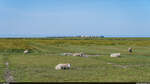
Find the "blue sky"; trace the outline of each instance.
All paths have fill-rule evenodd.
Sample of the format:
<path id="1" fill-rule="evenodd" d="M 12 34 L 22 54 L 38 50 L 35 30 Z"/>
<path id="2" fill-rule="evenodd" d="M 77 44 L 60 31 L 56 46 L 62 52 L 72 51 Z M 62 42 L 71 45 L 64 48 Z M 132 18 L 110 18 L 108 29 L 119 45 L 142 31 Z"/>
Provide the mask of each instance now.
<path id="1" fill-rule="evenodd" d="M 74 35 L 130 35 L 128 36 L 137 35 L 139 36 L 148 35 L 150 36 L 150 0 L 0 0 L 0 35 L 1 37 L 6 36 L 56 36 L 62 36 L 67 35 L 65 36 Z"/>

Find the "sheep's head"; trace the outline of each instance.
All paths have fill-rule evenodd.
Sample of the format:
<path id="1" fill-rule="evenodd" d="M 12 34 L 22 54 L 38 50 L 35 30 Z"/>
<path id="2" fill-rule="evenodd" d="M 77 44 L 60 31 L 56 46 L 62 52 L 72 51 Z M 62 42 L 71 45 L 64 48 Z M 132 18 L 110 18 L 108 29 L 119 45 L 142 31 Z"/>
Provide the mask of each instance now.
<path id="1" fill-rule="evenodd" d="M 133 49 L 131 47 L 127 49 Z"/>
<path id="2" fill-rule="evenodd" d="M 71 67 L 71 64 L 68 64 L 68 67 Z"/>

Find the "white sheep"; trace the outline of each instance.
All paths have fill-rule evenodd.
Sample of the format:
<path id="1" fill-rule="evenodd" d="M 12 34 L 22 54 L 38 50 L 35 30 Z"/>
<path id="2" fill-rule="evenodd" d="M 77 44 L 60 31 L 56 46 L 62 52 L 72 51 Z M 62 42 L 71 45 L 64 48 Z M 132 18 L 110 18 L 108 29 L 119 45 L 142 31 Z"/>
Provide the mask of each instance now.
<path id="1" fill-rule="evenodd" d="M 72 64 L 60 64 L 56 65 L 55 69 L 57 70 L 64 69 L 70 69 L 71 65 Z"/>
<path id="2" fill-rule="evenodd" d="M 25 50 L 24 53 L 25 54 L 29 52 L 28 50 Z"/>
<path id="3" fill-rule="evenodd" d="M 72 56 L 72 53 L 64 53 L 64 56 Z"/>
<path id="4" fill-rule="evenodd" d="M 9 64 L 8 62 L 5 63 L 7 67 Z"/>
<path id="5" fill-rule="evenodd" d="M 120 57 L 120 53 L 113 53 L 109 56 L 112 57 Z"/>
<path id="6" fill-rule="evenodd" d="M 132 48 L 128 48 L 128 52 L 132 53 Z"/>
<path id="7" fill-rule="evenodd" d="M 84 56 L 84 54 L 82 53 L 74 53 L 73 56 Z"/>

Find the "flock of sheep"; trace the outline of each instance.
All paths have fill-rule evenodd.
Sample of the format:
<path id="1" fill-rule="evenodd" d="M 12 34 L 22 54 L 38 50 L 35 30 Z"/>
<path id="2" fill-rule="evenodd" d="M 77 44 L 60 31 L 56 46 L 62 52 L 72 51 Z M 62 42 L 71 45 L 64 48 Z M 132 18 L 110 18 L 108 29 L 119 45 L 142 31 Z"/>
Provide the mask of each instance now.
<path id="1" fill-rule="evenodd" d="M 77 56 L 84 57 L 88 57 L 88 56 L 81 52 L 82 53 L 65 53 L 62 55 L 67 56 Z"/>
<path id="2" fill-rule="evenodd" d="M 62 70 L 70 69 L 71 65 L 72 64 L 66 63 L 68 64 L 60 64 L 56 65 L 55 69 L 58 70 L 64 69 Z M 71 53 L 64 53 L 65 56 L 80 56 L 82 57 L 87 56 L 83 53 L 73 53 L 75 54 Z M 113 53 L 109 56 L 112 57 L 120 57 L 120 53 Z M 132 51 L 133 53 L 132 48 L 128 48 L 128 52 L 132 53 Z M 28 52 L 30 51 L 26 49 L 24 52 L 24 54 L 30 53 Z"/>
<path id="3" fill-rule="evenodd" d="M 113 53 L 109 56 L 112 57 L 120 57 L 120 53 Z M 132 53 L 132 48 L 128 48 L 128 52 Z"/>

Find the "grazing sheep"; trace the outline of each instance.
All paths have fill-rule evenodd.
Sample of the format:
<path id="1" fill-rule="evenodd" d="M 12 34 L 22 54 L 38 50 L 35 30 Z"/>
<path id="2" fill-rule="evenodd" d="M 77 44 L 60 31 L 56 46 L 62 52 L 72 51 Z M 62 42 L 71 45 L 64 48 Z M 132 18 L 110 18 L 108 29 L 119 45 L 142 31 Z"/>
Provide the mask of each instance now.
<path id="1" fill-rule="evenodd" d="M 25 50 L 24 53 L 25 54 L 29 52 L 28 50 Z"/>
<path id="2" fill-rule="evenodd" d="M 9 64 L 8 62 L 5 63 L 7 67 Z"/>
<path id="3" fill-rule="evenodd" d="M 113 53 L 109 56 L 112 57 L 120 57 L 120 53 Z"/>
<path id="4" fill-rule="evenodd" d="M 72 56 L 72 53 L 64 53 L 64 56 Z"/>
<path id="5" fill-rule="evenodd" d="M 70 69 L 71 65 L 72 64 L 60 64 L 56 65 L 55 69 L 57 70 L 64 69 L 65 70 L 66 69 Z"/>
<path id="6" fill-rule="evenodd" d="M 128 52 L 132 53 L 132 48 L 128 48 Z"/>
<path id="7" fill-rule="evenodd" d="M 82 53 L 74 53 L 73 56 L 84 56 L 84 54 Z"/>

